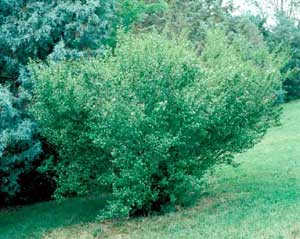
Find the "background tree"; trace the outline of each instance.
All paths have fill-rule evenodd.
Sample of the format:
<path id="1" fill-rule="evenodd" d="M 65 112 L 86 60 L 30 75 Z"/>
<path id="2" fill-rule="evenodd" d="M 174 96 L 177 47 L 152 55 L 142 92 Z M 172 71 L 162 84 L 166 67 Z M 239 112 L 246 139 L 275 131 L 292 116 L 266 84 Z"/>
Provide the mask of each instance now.
<path id="1" fill-rule="evenodd" d="M 278 13 L 286 15 L 288 18 L 295 19 L 299 19 L 300 17 L 299 11 L 300 9 L 300 1 L 298 0 L 262 0 L 258 1 L 256 0 L 252 0 L 252 3 L 256 6 L 259 11 L 259 13 L 263 15 L 264 17 L 269 16 L 273 14 L 274 15 L 278 14 Z"/>
<path id="2" fill-rule="evenodd" d="M 295 20 L 292 19 L 283 14 L 278 14 L 276 17 L 276 25 L 271 28 L 267 37 L 266 38 L 267 41 L 271 50 L 279 52 L 285 52 L 289 55 L 286 62 L 281 69 L 283 77 L 283 88 L 285 92 L 285 97 L 287 101 L 300 98 L 300 48 L 299 44 L 300 38 L 300 30 L 299 25 L 296 24 Z"/>
<path id="3" fill-rule="evenodd" d="M 22 99 L 14 97 L 7 88 L 0 86 L 0 202 L 4 203 L 4 198 L 12 196 L 21 189 L 18 180 L 21 174 L 28 173 L 32 168 L 33 162 L 37 160 L 42 148 L 41 144 L 37 138 L 37 126 L 23 114 L 25 113 L 17 109 L 18 104 L 22 103 Z"/>
<path id="4" fill-rule="evenodd" d="M 268 44 L 270 51 L 277 54 L 280 58 L 285 54 L 285 64 L 283 64 L 281 70 L 282 74 L 283 90 L 282 92 L 278 92 L 279 101 L 298 99 L 300 96 L 299 64 L 299 49 L 298 45 L 299 39 L 299 19 L 300 1 L 296 0 L 290 0 L 286 1 L 278 0 L 266 0 L 262 1 L 252 1 L 258 10 L 258 16 L 253 15 L 251 18 L 253 23 L 255 23 L 259 28 L 264 37 L 264 39 Z"/>
<path id="5" fill-rule="evenodd" d="M 232 12 L 233 6 L 229 0 L 226 4 L 221 0 L 200 0 L 196 1 L 190 0 L 169 0 L 169 10 L 166 14 L 165 19 L 166 17 L 167 30 L 176 34 L 187 34 L 189 39 L 196 45 L 199 50 L 203 48 L 206 35 L 207 31 L 212 27 L 221 26 L 231 17 L 230 13 Z"/>

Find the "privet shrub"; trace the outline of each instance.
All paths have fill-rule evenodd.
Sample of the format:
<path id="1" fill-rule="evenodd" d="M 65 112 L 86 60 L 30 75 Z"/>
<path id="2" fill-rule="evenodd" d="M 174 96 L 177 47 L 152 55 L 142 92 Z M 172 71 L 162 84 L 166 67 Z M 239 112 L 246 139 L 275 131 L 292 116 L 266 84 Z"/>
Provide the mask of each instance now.
<path id="1" fill-rule="evenodd" d="M 58 174 L 58 194 L 73 193 L 80 194 L 94 192 L 104 184 L 111 186 L 114 197 L 107 210 L 108 216 L 124 216 L 148 213 L 153 210 L 169 210 L 178 205 L 189 205 L 196 199 L 201 189 L 201 181 L 205 172 L 216 163 L 230 160 L 233 154 L 250 147 L 259 140 L 269 126 L 277 119 L 278 113 L 277 108 L 274 104 L 275 90 L 279 87 L 278 74 L 272 58 L 265 49 L 252 47 L 242 39 L 237 39 L 230 43 L 221 31 L 212 31 L 208 35 L 206 48 L 200 60 L 185 40 L 170 40 L 156 34 L 148 34 L 136 36 L 129 35 L 121 37 L 113 55 L 108 54 L 102 59 L 87 59 L 80 61 L 55 64 L 50 62 L 48 66 L 33 65 L 32 69 L 36 80 L 35 97 L 32 109 L 41 128 L 42 134 L 60 150 L 60 161 L 56 163 L 49 163 L 48 167 L 54 167 Z"/>

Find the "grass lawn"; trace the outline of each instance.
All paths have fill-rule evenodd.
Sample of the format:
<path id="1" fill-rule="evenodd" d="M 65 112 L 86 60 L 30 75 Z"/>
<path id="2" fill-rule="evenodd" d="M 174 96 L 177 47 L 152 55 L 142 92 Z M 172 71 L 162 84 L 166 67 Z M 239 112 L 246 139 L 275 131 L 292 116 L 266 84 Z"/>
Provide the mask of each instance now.
<path id="1" fill-rule="evenodd" d="M 283 239 L 300 238 L 300 101 L 285 105 L 282 122 L 282 126 L 271 129 L 261 143 L 247 152 L 236 157 L 236 162 L 240 163 L 239 167 L 235 168 L 227 166 L 217 168 L 215 174 L 209 177 L 209 183 L 206 196 L 201 199 L 196 207 L 163 216 L 156 216 L 102 224 L 93 221 L 96 215 L 105 202 L 104 198 L 100 199 L 72 199 L 60 204 L 53 202 L 34 205 L 26 207 L 13 211 L 6 211 L 0 212 L 0 239 L 22 239 L 33 238 L 56 239 L 71 239 L 75 238 L 82 239 L 97 238 L 136 239 L 140 238 L 151 239 L 238 239 L 242 238 L 253 239 Z"/>
<path id="2" fill-rule="evenodd" d="M 100 198 L 82 198 L 70 199 L 64 202 L 60 203 L 52 201 L 52 202 L 39 203 L 34 205 L 24 207 L 19 209 L 0 211 L 0 239 L 24 239 L 31 238 L 33 239 L 42 238 L 43 234 L 52 229 L 74 225 L 78 226 L 84 223 L 95 221 L 95 218 L 99 212 L 99 208 L 103 208 L 106 200 L 104 196 Z"/>

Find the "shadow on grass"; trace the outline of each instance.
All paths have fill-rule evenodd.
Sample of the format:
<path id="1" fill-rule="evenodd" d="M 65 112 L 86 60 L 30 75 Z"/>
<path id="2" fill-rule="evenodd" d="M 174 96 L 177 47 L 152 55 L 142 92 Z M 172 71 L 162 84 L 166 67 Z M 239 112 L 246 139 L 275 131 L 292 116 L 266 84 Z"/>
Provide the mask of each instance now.
<path id="1" fill-rule="evenodd" d="M 42 234 L 49 230 L 59 227 L 84 223 L 94 221 L 100 209 L 104 207 L 110 196 L 105 195 L 105 196 L 89 198 L 76 198 L 68 199 L 62 202 L 51 201 L 51 202 L 35 204 L 30 206 L 19 208 L 15 210 L 10 210 L 0 211 L 0 239 L 14 239 L 41 238 Z"/>

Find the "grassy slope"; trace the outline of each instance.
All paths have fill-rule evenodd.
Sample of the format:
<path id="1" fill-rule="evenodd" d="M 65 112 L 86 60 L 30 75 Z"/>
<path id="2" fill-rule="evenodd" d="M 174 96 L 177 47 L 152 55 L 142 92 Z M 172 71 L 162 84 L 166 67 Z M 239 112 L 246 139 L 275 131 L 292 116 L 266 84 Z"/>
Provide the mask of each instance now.
<path id="1" fill-rule="evenodd" d="M 98 211 L 94 209 L 102 206 L 101 202 L 93 201 L 73 200 L 60 205 L 53 203 L 46 203 L 24 208 L 14 212 L 0 212 L 0 239 L 14 239 L 25 238 L 25 235 L 35 235 L 50 239 L 75 238 L 85 239 L 92 238 L 117 238 L 176 239 L 203 238 L 208 239 L 243 238 L 252 239 L 270 238 L 274 239 L 278 238 L 300 238 L 300 101 L 285 105 L 282 126 L 270 130 L 264 140 L 253 149 L 236 157 L 236 161 L 240 163 L 240 167 L 236 168 L 225 166 L 218 168 L 214 176 L 210 178 L 211 184 L 208 189 L 208 195 L 201 199 L 198 205 L 194 208 L 163 216 L 136 219 L 124 222 L 101 224 L 90 222 Z"/>

